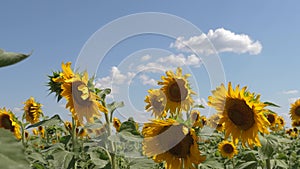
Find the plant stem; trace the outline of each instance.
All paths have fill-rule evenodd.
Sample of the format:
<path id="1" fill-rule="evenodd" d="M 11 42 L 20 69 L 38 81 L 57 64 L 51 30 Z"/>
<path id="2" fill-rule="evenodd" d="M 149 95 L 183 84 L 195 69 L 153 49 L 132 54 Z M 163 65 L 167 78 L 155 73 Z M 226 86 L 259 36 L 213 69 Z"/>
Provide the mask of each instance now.
<path id="1" fill-rule="evenodd" d="M 109 139 L 110 144 L 111 154 L 111 159 L 112 165 L 111 163 L 112 169 L 116 169 L 115 156 L 114 151 L 115 153 L 115 150 L 113 142 L 110 140 Z M 110 125 L 111 123 L 109 119 L 111 118 L 108 117 L 108 113 L 105 113 L 105 118 L 107 126 L 108 136 L 109 138 L 112 134 L 111 129 L 111 125 Z"/>
<path id="2" fill-rule="evenodd" d="M 271 169 L 271 165 L 269 157 L 267 160 L 266 158 L 266 165 L 267 169 Z"/>
<path id="3" fill-rule="evenodd" d="M 72 151 L 74 152 L 75 156 L 75 158 L 74 169 L 77 169 L 76 161 L 78 160 L 77 144 L 76 128 L 76 123 L 73 117 L 72 118 L 72 128 L 71 132 L 72 130 L 71 136 L 72 134 Z"/>

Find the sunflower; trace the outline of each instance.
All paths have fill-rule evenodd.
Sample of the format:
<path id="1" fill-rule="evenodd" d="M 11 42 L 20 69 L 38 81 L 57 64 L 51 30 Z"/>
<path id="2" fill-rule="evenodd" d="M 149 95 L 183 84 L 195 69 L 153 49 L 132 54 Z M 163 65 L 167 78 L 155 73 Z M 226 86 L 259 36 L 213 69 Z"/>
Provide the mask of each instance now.
<path id="1" fill-rule="evenodd" d="M 26 120 L 28 122 L 32 124 L 39 122 L 39 119 L 41 115 L 43 115 L 41 108 L 43 106 L 39 103 L 35 102 L 34 98 L 32 97 L 30 97 L 27 101 L 23 103 L 24 105 L 24 109 L 23 107 L 24 112 L 24 116 L 23 116 Z"/>
<path id="2" fill-rule="evenodd" d="M 176 74 L 175 73 L 171 71 L 167 71 L 166 74 L 168 76 L 163 76 L 160 78 L 164 81 L 160 81 L 159 80 L 158 85 L 162 85 L 161 89 L 164 93 L 166 97 L 166 105 L 165 109 L 167 112 L 169 109 L 172 114 L 176 114 L 176 111 L 181 112 L 182 110 L 187 111 L 189 110 L 194 102 L 194 101 L 191 96 L 192 94 L 196 94 L 190 88 L 187 79 L 190 75 L 188 74 L 182 75 L 182 69 L 177 67 Z"/>
<path id="3" fill-rule="evenodd" d="M 183 124 L 181 124 L 172 119 L 161 120 L 157 119 L 158 120 L 153 120 L 149 123 L 145 123 L 143 128 L 142 133 L 145 137 L 143 143 L 143 152 L 147 157 L 152 157 L 155 162 L 159 163 L 165 161 L 165 169 L 180 169 L 181 167 L 188 168 L 197 168 L 193 166 L 193 164 L 197 165 L 205 160 L 205 157 L 201 156 L 198 148 L 197 139 L 195 132 L 192 128 L 189 128 Z"/>
<path id="4" fill-rule="evenodd" d="M 224 124 L 222 123 L 220 123 L 220 116 L 219 114 L 215 114 L 211 116 L 207 121 L 207 125 L 210 127 L 215 129 L 220 132 L 224 131 Z"/>
<path id="5" fill-rule="evenodd" d="M 285 121 L 283 117 L 282 116 L 278 116 L 277 121 L 278 126 L 279 130 L 282 130 L 283 129 L 285 125 Z"/>
<path id="6" fill-rule="evenodd" d="M 266 117 L 267 119 L 270 124 L 270 128 L 272 128 L 276 127 L 276 123 L 278 120 L 277 119 L 277 115 L 274 113 L 267 113 Z"/>
<path id="7" fill-rule="evenodd" d="M 221 118 L 219 123 L 224 123 L 225 131 L 225 137 L 227 138 L 231 135 L 235 144 L 240 140 L 241 140 L 243 146 L 247 144 L 252 148 L 253 143 L 258 146 L 261 146 L 258 136 L 258 132 L 265 133 L 269 133 L 266 127 L 270 125 L 267 119 L 263 114 L 265 105 L 259 99 L 260 96 L 246 92 L 246 87 L 241 88 L 240 90 L 239 85 L 233 90 L 231 83 L 229 82 L 227 91 L 223 84 L 212 92 L 214 96 L 209 96 L 208 100 L 209 100 L 208 104 L 216 109 Z"/>
<path id="8" fill-rule="evenodd" d="M 300 99 L 296 100 L 292 105 L 291 103 L 290 114 L 292 121 L 299 121 L 300 119 Z"/>
<path id="9" fill-rule="evenodd" d="M 9 130 L 14 134 L 17 139 L 21 139 L 21 135 L 20 126 L 17 120 L 17 119 L 14 114 L 10 111 L 3 108 L 4 109 L 0 109 L 0 128 L 3 128 Z"/>
<path id="10" fill-rule="evenodd" d="M 64 79 L 64 80 L 61 87 L 62 91 L 61 95 L 66 98 L 67 102 L 66 107 L 67 109 L 68 107 L 71 112 L 73 117 L 79 125 L 82 125 L 83 121 L 83 116 L 89 122 L 93 123 L 94 121 L 93 117 L 100 117 L 100 115 L 99 110 L 103 112 L 107 112 L 107 109 L 102 105 L 98 102 L 99 97 L 88 88 L 88 76 L 86 71 L 81 78 L 80 74 L 75 74 L 72 78 L 68 78 L 71 77 L 70 72 L 66 71 L 68 72 L 64 72 L 60 80 Z"/>
<path id="11" fill-rule="evenodd" d="M 230 142 L 226 140 L 222 141 L 220 144 L 219 142 L 218 149 L 223 157 L 226 158 L 232 159 L 234 156 L 235 155 L 239 154 L 238 153 L 238 151 L 236 147 L 233 143 L 234 142 Z"/>
<path id="12" fill-rule="evenodd" d="M 295 127 L 300 127 L 300 119 L 299 121 L 293 120 L 292 122 L 292 126 Z"/>
<path id="13" fill-rule="evenodd" d="M 121 123 L 119 119 L 115 117 L 113 119 L 113 125 L 115 128 L 118 133 L 120 131 Z"/>
<path id="14" fill-rule="evenodd" d="M 166 116 L 165 105 L 166 107 L 166 99 L 165 95 L 162 90 L 158 89 L 152 89 L 148 90 L 149 95 L 147 95 L 144 101 L 147 103 L 148 103 L 145 107 L 146 110 L 148 111 L 152 111 L 152 115 L 153 115 L 157 118 L 161 118 Z"/>
<path id="15" fill-rule="evenodd" d="M 191 113 L 190 117 L 191 121 L 191 122 L 193 125 L 193 127 L 198 127 L 202 128 L 203 127 L 203 123 L 200 115 L 200 111 L 196 110 L 192 110 Z"/>

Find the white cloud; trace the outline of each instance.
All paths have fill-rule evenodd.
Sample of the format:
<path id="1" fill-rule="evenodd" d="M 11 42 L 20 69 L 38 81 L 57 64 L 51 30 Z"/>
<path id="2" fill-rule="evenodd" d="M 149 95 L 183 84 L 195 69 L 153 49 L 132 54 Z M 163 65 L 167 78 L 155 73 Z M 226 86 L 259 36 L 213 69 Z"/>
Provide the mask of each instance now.
<path id="1" fill-rule="evenodd" d="M 150 55 L 145 55 L 141 57 L 141 61 L 146 61 L 152 58 L 151 57 Z"/>
<path id="2" fill-rule="evenodd" d="M 112 90 L 112 93 L 117 93 L 118 91 L 118 87 L 115 86 L 120 85 L 127 83 L 129 84 L 131 80 L 135 75 L 136 74 L 132 72 L 128 72 L 125 74 L 121 73 L 121 71 L 117 68 L 119 67 L 114 66 L 111 68 L 110 75 L 96 80 L 95 83 L 95 87 L 102 88 L 111 88 Z M 114 85 L 114 88 L 112 89 L 112 85 Z"/>
<path id="3" fill-rule="evenodd" d="M 296 94 L 300 92 L 297 90 L 286 90 L 288 91 L 283 91 L 283 94 Z"/>
<path id="4" fill-rule="evenodd" d="M 158 62 L 166 64 L 171 64 L 173 66 L 177 66 L 175 67 L 182 66 L 190 66 L 199 67 L 201 63 L 201 59 L 195 55 L 193 54 L 186 57 L 182 54 L 174 55 L 173 54 L 166 57 L 163 57 L 158 60 Z"/>
<path id="5" fill-rule="evenodd" d="M 157 81 L 155 79 L 151 78 L 144 74 L 140 75 L 139 77 L 142 82 L 142 84 L 147 85 L 153 86 L 157 86 Z"/>
<path id="6" fill-rule="evenodd" d="M 23 108 L 15 107 L 14 106 L 13 111 L 14 113 L 18 113 L 23 112 Z"/>
<path id="7" fill-rule="evenodd" d="M 190 37 L 189 39 L 185 39 L 185 37 L 178 37 L 175 42 L 170 44 L 169 46 L 185 52 L 192 52 L 191 48 L 195 50 L 199 53 L 209 55 L 214 53 L 214 48 L 218 53 L 225 52 L 231 52 L 240 54 L 249 52 L 248 53 L 252 55 L 256 55 L 260 53 L 262 49 L 262 44 L 258 41 L 253 41 L 248 35 L 244 34 L 237 34 L 223 28 L 219 28 L 215 30 L 209 30 L 207 34 L 202 33 L 201 35 L 197 36 Z M 211 43 L 213 46 L 212 48 Z"/>

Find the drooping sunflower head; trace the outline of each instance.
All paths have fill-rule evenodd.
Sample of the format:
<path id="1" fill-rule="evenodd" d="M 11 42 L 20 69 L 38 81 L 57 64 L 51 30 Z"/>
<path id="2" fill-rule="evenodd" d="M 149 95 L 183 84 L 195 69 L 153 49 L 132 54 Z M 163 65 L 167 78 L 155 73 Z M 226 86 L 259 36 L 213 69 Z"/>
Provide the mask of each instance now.
<path id="1" fill-rule="evenodd" d="M 83 117 L 89 122 L 92 123 L 94 122 L 94 117 L 100 117 L 100 115 L 99 111 L 107 113 L 107 109 L 97 100 L 99 99 L 97 95 L 88 88 L 88 76 L 86 71 L 82 77 L 78 74 L 77 73 L 74 77 L 63 82 L 62 87 L 62 91 L 61 95 L 66 98 L 67 101 L 66 108 L 69 108 L 71 112 L 73 117 L 77 122 L 77 124 L 82 125 L 84 120 Z"/>
<path id="2" fill-rule="evenodd" d="M 235 144 L 240 139 L 244 147 L 247 143 L 251 148 L 253 144 L 259 146 L 261 145 L 258 136 L 258 132 L 265 133 L 269 133 L 267 126 L 269 126 L 269 122 L 263 113 L 266 105 L 260 102 L 260 96 L 246 91 L 246 86 L 240 89 L 239 85 L 233 90 L 231 83 L 229 82 L 227 90 L 223 84 L 212 92 L 214 96 L 209 96 L 208 100 L 208 104 L 216 109 L 221 118 L 220 119 L 220 123 L 224 123 L 225 131 L 225 137 L 227 138 L 231 135 Z"/>
<path id="3" fill-rule="evenodd" d="M 226 140 L 222 141 L 220 144 L 219 142 L 218 149 L 219 151 L 224 158 L 228 158 L 231 159 L 236 155 L 238 154 L 238 151 L 236 147 L 233 142 L 230 142 Z"/>
<path id="4" fill-rule="evenodd" d="M 119 119 L 115 117 L 113 119 L 113 125 L 115 128 L 118 133 L 120 131 L 121 123 Z"/>
<path id="5" fill-rule="evenodd" d="M 166 111 L 170 111 L 173 115 L 177 112 L 181 112 L 182 110 L 187 111 L 189 110 L 194 102 L 194 101 L 190 95 L 195 94 L 190 88 L 187 78 L 191 75 L 188 74 L 182 75 L 182 69 L 177 67 L 176 74 L 175 73 L 171 71 L 167 71 L 166 74 L 168 76 L 161 76 L 162 80 L 157 83 L 162 86 L 161 90 L 163 91 L 166 97 L 167 102 L 166 103 Z"/>
<path id="6" fill-rule="evenodd" d="M 291 104 L 290 112 L 290 116 L 293 122 L 294 121 L 299 121 L 300 119 L 300 99 L 296 100 L 293 104 Z"/>
<path id="7" fill-rule="evenodd" d="M 165 161 L 165 167 L 168 169 L 172 168 L 179 169 L 183 166 L 186 168 L 194 168 L 192 164 L 198 164 L 204 161 L 205 157 L 201 156 L 198 148 L 197 139 L 195 132 L 193 129 L 179 123 L 172 119 L 168 119 L 164 120 L 152 120 L 152 122 L 146 123 L 143 128 L 142 133 L 144 135 L 143 148 L 143 152 L 147 157 L 152 157 L 155 162 L 161 162 Z"/>
<path id="8" fill-rule="evenodd" d="M 159 89 L 151 89 L 149 90 L 148 91 L 149 95 L 147 95 L 145 100 L 144 101 L 148 104 L 145 107 L 146 110 L 148 111 L 152 111 L 152 115 L 153 115 L 157 118 L 161 118 L 167 116 L 165 108 L 166 106 L 166 97 L 163 91 Z"/>
<path id="9" fill-rule="evenodd" d="M 36 102 L 35 101 L 33 97 L 31 97 L 25 102 L 24 103 L 24 109 L 23 107 L 24 113 L 23 118 L 25 118 L 27 122 L 31 123 L 32 124 L 39 122 L 39 119 L 41 115 L 43 115 L 41 108 L 42 106 L 40 103 Z"/>
<path id="10" fill-rule="evenodd" d="M 0 128 L 3 128 L 9 130 L 14 134 L 17 139 L 21 139 L 21 135 L 20 126 L 17 120 L 17 119 L 14 114 L 10 111 L 3 108 L 4 109 L 0 109 Z"/>

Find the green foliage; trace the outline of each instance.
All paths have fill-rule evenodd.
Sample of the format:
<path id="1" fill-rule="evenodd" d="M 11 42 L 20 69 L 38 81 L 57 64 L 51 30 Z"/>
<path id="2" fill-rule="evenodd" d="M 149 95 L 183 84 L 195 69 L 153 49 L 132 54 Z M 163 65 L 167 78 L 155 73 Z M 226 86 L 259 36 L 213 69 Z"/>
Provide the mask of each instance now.
<path id="1" fill-rule="evenodd" d="M 27 160 L 24 152 L 24 148 L 20 142 L 16 140 L 15 136 L 8 130 L 7 130 L 0 128 L 0 146 L 1 144 L 0 153 L 0 160 L 1 168 L 10 169 L 25 169 L 29 168 L 29 164 Z"/>
<path id="2" fill-rule="evenodd" d="M 33 53 L 27 54 L 17 53 L 11 52 L 7 52 L 2 49 L 0 49 L 0 67 L 8 66 L 19 62 L 25 59 L 31 55 Z"/>
<path id="3" fill-rule="evenodd" d="M 49 119 L 44 120 L 37 123 L 31 125 L 27 127 L 27 129 L 40 126 L 53 126 L 61 124 L 63 124 L 63 120 L 61 119 L 59 115 L 55 115 Z"/>

